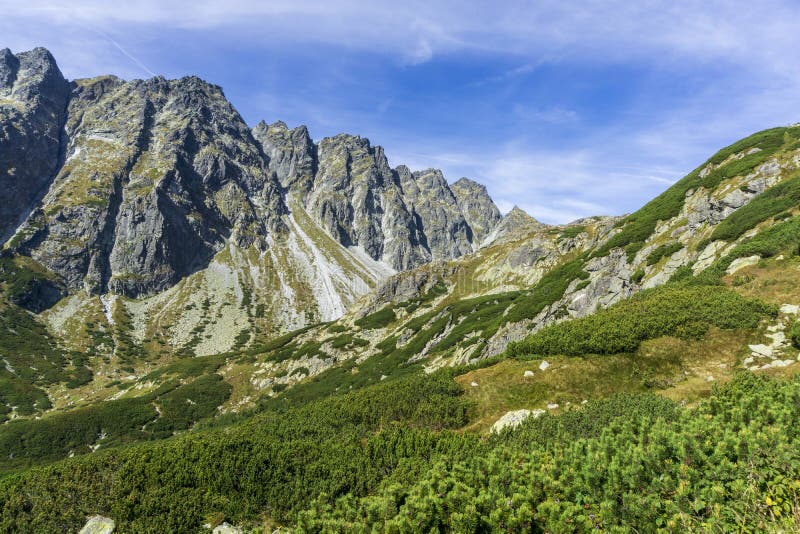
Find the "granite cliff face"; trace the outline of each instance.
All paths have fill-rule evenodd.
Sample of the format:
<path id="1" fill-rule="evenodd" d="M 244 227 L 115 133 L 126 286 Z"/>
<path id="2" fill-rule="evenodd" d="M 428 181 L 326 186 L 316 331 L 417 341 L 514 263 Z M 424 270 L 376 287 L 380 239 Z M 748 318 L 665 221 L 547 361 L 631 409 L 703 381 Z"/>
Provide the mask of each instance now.
<path id="1" fill-rule="evenodd" d="M 472 242 L 478 245 L 484 241 L 494 227 L 495 228 L 502 218 L 500 212 L 489 195 L 485 186 L 467 178 L 462 178 L 452 184 L 450 188 L 455 196 L 459 207 L 472 233 Z"/>
<path id="2" fill-rule="evenodd" d="M 41 47 L 15 56 L 9 49 L 0 50 L 0 185 L 0 239 L 5 241 L 29 209 L 31 205 L 51 181 L 60 163 L 61 153 L 61 127 L 65 120 L 70 88 L 49 52 Z"/>
<path id="3" fill-rule="evenodd" d="M 73 294 L 118 295 L 137 299 L 154 297 L 174 288 L 200 285 L 210 301 L 223 304 L 220 283 L 242 303 L 246 293 L 273 313 L 279 329 L 339 317 L 354 300 L 395 272 L 413 268 L 433 260 L 453 259 L 473 251 L 500 218 L 498 210 L 480 185 L 462 180 L 452 190 L 438 170 L 413 173 L 404 167 L 391 169 L 382 148 L 359 136 L 341 134 L 315 143 L 304 126 L 291 129 L 281 122 L 249 128 L 219 88 L 195 77 L 123 81 L 111 75 L 66 82 L 49 52 L 39 49 L 14 55 L 7 49 L 0 53 L 0 234 L 7 252 L 32 258 L 54 274 Z M 283 294 L 280 303 L 267 294 Z M 225 273 L 221 281 L 208 272 Z M 205 272 L 200 283 L 191 276 Z"/>
<path id="4" fill-rule="evenodd" d="M 285 210 L 277 181 L 268 170 L 266 158 L 253 141 L 250 131 L 219 89 L 196 78 L 168 81 L 160 77 L 145 81 L 124 82 L 112 77 L 74 81 L 63 129 L 64 160 L 41 203 L 16 233 L 14 247 L 62 276 L 73 289 L 83 288 L 90 293 L 112 292 L 135 297 L 164 290 L 192 272 L 204 268 L 229 237 L 244 246 L 264 246 L 264 237 L 283 228 L 280 217 Z"/>

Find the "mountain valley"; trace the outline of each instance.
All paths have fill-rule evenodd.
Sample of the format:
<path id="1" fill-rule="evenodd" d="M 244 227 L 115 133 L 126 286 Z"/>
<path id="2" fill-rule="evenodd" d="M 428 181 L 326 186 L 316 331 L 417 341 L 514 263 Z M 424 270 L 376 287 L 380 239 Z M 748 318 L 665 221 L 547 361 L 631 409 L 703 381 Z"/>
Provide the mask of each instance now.
<path id="1" fill-rule="evenodd" d="M 195 532 L 235 523 L 248 532 L 611 531 L 790 531 L 800 527 L 800 392 L 795 374 L 800 368 L 800 124 L 763 130 L 722 149 L 633 214 L 583 218 L 565 225 L 544 225 L 518 207 L 502 215 L 485 187 L 465 177 L 449 184 L 440 170 L 390 166 L 382 148 L 357 135 L 343 134 L 314 141 L 306 127 L 262 122 L 250 129 L 219 87 L 195 77 L 125 81 L 113 76 L 67 81 L 47 49 L 0 53 L 0 321 L 0 531 L 78 531 L 92 515 L 112 518 L 120 532 Z"/>

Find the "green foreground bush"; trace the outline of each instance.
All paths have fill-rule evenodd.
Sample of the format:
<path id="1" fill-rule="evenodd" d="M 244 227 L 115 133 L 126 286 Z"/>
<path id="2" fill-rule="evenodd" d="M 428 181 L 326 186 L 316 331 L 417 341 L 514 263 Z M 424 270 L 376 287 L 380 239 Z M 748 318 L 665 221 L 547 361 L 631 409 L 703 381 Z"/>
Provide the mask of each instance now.
<path id="1" fill-rule="evenodd" d="M 587 408 L 586 417 L 545 416 L 491 442 L 491 451 L 463 458 L 438 457 L 411 487 L 389 478 L 375 495 L 362 498 L 342 497 L 332 504 L 324 496 L 298 518 L 302 532 L 580 532 L 596 530 L 616 532 L 715 532 L 796 531 L 800 524 L 800 382 L 781 382 L 744 374 L 693 410 L 681 410 L 650 397 L 635 397 Z M 594 424 L 595 413 L 603 424 Z"/>

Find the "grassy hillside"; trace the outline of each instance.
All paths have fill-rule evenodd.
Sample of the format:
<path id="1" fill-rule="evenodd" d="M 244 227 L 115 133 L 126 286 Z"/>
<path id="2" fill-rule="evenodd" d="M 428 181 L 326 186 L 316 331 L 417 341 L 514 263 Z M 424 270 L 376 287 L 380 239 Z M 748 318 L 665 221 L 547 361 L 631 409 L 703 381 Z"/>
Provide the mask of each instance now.
<path id="1" fill-rule="evenodd" d="M 100 513 L 114 517 L 122 531 L 194 531 L 204 522 L 232 521 L 268 529 L 281 522 L 295 523 L 305 531 L 366 531 L 375 528 L 392 531 L 578 530 L 640 527 L 646 530 L 755 530 L 797 528 L 800 492 L 799 381 L 784 382 L 743 374 L 694 409 L 682 409 L 668 400 L 648 395 L 614 397 L 559 416 L 546 415 L 522 425 L 519 430 L 488 439 L 443 430 L 464 424 L 467 407 L 449 373 L 439 373 L 430 377 L 409 379 L 323 400 L 296 409 L 263 415 L 232 429 L 203 431 L 170 440 L 81 457 L 4 478 L 0 483 L 0 527 L 5 531 L 61 531 L 79 528 L 87 515 Z"/>

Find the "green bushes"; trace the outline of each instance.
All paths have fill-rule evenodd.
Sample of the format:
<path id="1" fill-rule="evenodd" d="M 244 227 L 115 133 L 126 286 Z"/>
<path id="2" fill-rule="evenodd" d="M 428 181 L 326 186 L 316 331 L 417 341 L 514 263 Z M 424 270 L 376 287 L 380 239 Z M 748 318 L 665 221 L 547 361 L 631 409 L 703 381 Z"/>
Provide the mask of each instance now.
<path id="1" fill-rule="evenodd" d="M 361 338 L 357 337 L 352 333 L 348 333 L 334 338 L 330 341 L 331 347 L 335 349 L 339 349 L 347 347 L 361 347 L 368 346 L 369 342 Z"/>
<path id="2" fill-rule="evenodd" d="M 676 216 L 681 210 L 687 193 L 690 189 L 698 187 L 715 188 L 725 179 L 738 175 L 746 174 L 779 150 L 786 142 L 791 143 L 798 132 L 797 128 L 772 128 L 752 135 L 718 152 L 702 166 L 696 169 L 636 212 L 627 217 L 624 221 L 621 232 L 615 235 L 602 247 L 595 252 L 593 256 L 600 257 L 606 255 L 613 248 L 626 248 L 630 245 L 644 243 L 653 232 L 659 220 L 666 220 Z M 732 155 L 753 148 L 760 148 L 758 152 L 733 161 L 711 172 L 704 178 L 700 177 L 699 172 L 708 162 L 718 165 Z"/>
<path id="3" fill-rule="evenodd" d="M 696 276 L 691 276 L 690 272 L 681 272 L 679 283 L 686 286 L 709 285 L 721 285 L 727 269 L 736 259 L 756 255 L 766 258 L 783 253 L 791 255 L 797 255 L 800 244 L 800 218 L 794 217 L 782 221 L 761 231 L 751 238 L 737 245 L 726 255 Z M 677 272 L 674 280 L 678 281 Z"/>
<path id="4" fill-rule="evenodd" d="M 73 385 L 79 384 L 91 379 L 91 371 L 85 367 L 86 361 L 84 355 L 74 354 L 71 362 L 67 355 L 49 336 L 43 325 L 30 313 L 16 306 L 0 302 L 0 423 L 5 420 L 12 406 L 16 406 L 16 410 L 19 415 L 31 415 L 50 408 L 50 401 L 42 388 L 54 383 L 67 382 Z"/>
<path id="5" fill-rule="evenodd" d="M 767 150 L 779 147 L 784 143 L 784 136 L 788 133 L 795 134 L 797 129 L 777 127 L 761 131 L 738 141 L 719 151 L 707 161 L 717 166 L 730 156 L 754 147 L 760 147 Z"/>
<path id="6" fill-rule="evenodd" d="M 397 318 L 392 308 L 386 307 L 376 312 L 361 318 L 354 323 L 365 330 L 383 328 L 387 326 Z"/>
<path id="7" fill-rule="evenodd" d="M 609 532 L 796 531 L 800 493 L 800 452 L 798 434 L 800 419 L 798 382 L 783 383 L 744 374 L 693 410 L 681 411 L 667 401 L 649 397 L 630 397 L 588 409 L 585 415 L 550 417 L 523 423 L 519 431 L 498 437 L 490 451 L 470 455 L 465 459 L 438 457 L 410 486 L 403 480 L 388 479 L 376 494 L 362 498 L 342 497 L 333 504 L 327 499 L 319 499 L 298 518 L 302 531 L 409 532 L 582 532 L 596 529 Z M 551 430 L 554 434 L 537 431 L 538 426 Z"/>
<path id="8" fill-rule="evenodd" d="M 0 466 L 5 470 L 12 468 L 65 458 L 71 453 L 82 454 L 90 452 L 90 445 L 101 444 L 106 447 L 148 438 L 146 434 L 141 430 L 143 425 L 155 419 L 158 415 L 153 405 L 142 398 L 132 398 L 113 401 L 86 408 L 80 408 L 61 414 L 53 414 L 39 420 L 23 420 L 13 421 L 0 427 L 0 447 L 5 453 L 0 460 Z"/>
<path id="9" fill-rule="evenodd" d="M 217 409 L 230 395 L 231 387 L 218 374 L 207 374 L 182 385 L 176 380 L 168 381 L 151 393 L 142 396 L 108 401 L 64 412 L 56 412 L 38 420 L 30 419 L 13 421 L 0 426 L 0 450 L 7 451 L 0 459 L 0 471 L 62 459 L 71 453 L 79 455 L 90 452 L 90 446 L 101 445 L 104 449 L 122 444 L 145 440 L 167 437 L 176 431 L 190 428 L 195 422 L 213 415 Z"/>
<path id="10" fill-rule="evenodd" d="M 196 432 L 157 442 L 101 452 L 10 475 L 0 480 L 0 531 L 72 531 L 84 524 L 86 516 L 98 513 L 113 517 L 121 531 L 196 532 L 209 515 L 240 524 L 269 520 L 308 532 L 330 531 L 449 532 L 629 530 L 700 531 L 795 531 L 800 491 L 800 381 L 784 382 L 744 373 L 690 411 L 655 395 L 625 395 L 590 403 L 582 409 L 528 420 L 516 430 L 481 440 L 469 434 L 448 431 L 466 423 L 466 406 L 448 371 L 426 376 L 418 375 L 302 406 L 263 414 L 230 428 Z"/>
<path id="11" fill-rule="evenodd" d="M 661 246 L 652 251 L 646 258 L 646 263 L 649 267 L 659 262 L 662 258 L 671 256 L 675 253 L 683 249 L 685 247 L 679 242 L 673 242 Z"/>
<path id="12" fill-rule="evenodd" d="M 196 532 L 208 514 L 219 514 L 234 522 L 256 518 L 265 512 L 274 519 L 291 521 L 295 513 L 321 494 L 334 498 L 349 493 L 362 496 L 376 489 L 381 480 L 398 470 L 398 476 L 417 477 L 428 458 L 441 455 L 457 458 L 480 446 L 476 438 L 447 432 L 432 432 L 462 426 L 466 421 L 466 406 L 460 398 L 461 389 L 445 372 L 380 384 L 369 389 L 320 401 L 301 407 L 264 414 L 233 428 L 193 433 L 158 442 L 93 454 L 5 478 L 0 483 L 0 531 L 78 531 L 88 513 L 103 513 L 114 518 L 121 532 L 146 531 Z"/>
<path id="13" fill-rule="evenodd" d="M 725 240 L 730 241 L 736 239 L 760 223 L 790 208 L 800 205 L 800 176 L 796 176 L 771 188 L 734 212 L 716 226 L 709 240 Z"/>
<path id="14" fill-rule="evenodd" d="M 577 226 L 571 226 L 566 228 L 562 230 L 559 236 L 559 239 L 572 239 L 578 236 L 582 233 L 586 232 L 586 227 L 579 225 Z"/>
<path id="15" fill-rule="evenodd" d="M 723 271 L 737 258 L 758 255 L 762 257 L 771 257 L 783 252 L 791 254 L 797 254 L 800 243 L 800 218 L 795 217 L 784 221 L 765 229 L 749 240 L 736 246 L 728 255 L 719 262 L 718 268 Z"/>
<path id="16" fill-rule="evenodd" d="M 612 354 L 635 351 L 642 341 L 668 335 L 684 338 L 696 338 L 702 336 L 712 326 L 725 329 L 754 329 L 762 318 L 778 313 L 776 309 L 759 301 L 747 299 L 721 287 L 711 286 L 687 287 L 663 286 L 642 292 L 627 300 L 589 316 L 547 327 L 519 342 L 510 344 L 507 353 L 512 356 L 558 354 L 571 355 L 594 354 Z"/>
<path id="17" fill-rule="evenodd" d="M 643 248 L 645 244 L 642 240 L 638 242 L 630 243 L 624 249 L 626 253 L 626 256 L 628 263 L 632 263 L 635 258 L 637 253 Z"/>
<path id="18" fill-rule="evenodd" d="M 155 401 L 160 410 L 159 417 L 151 423 L 145 426 L 146 431 L 152 432 L 154 438 L 167 437 L 177 431 L 189 429 L 194 422 L 214 415 L 218 407 L 227 400 L 233 388 L 217 374 L 208 374 L 200 377 L 187 384 L 173 390 L 161 396 Z"/>
<path id="19" fill-rule="evenodd" d="M 538 418 L 529 421 L 521 427 L 511 432 L 507 431 L 493 438 L 497 443 L 510 444 L 523 448 L 532 443 L 549 446 L 574 440 L 600 437 L 605 429 L 617 421 L 633 418 L 646 419 L 650 421 L 658 420 L 675 421 L 680 417 L 680 411 L 675 403 L 663 397 L 649 394 L 621 394 L 605 399 L 594 401 L 579 410 L 568 411 L 558 415 L 544 414 Z"/>
<path id="20" fill-rule="evenodd" d="M 798 349 L 800 349 L 800 321 L 796 321 L 792 326 L 789 333 L 789 336 L 793 346 Z"/>
<path id="21" fill-rule="evenodd" d="M 543 310 L 560 299 L 564 294 L 570 283 L 574 280 L 585 280 L 590 276 L 584 269 L 586 257 L 582 255 L 556 267 L 546 273 L 531 291 L 523 293 L 521 298 L 517 299 L 504 317 L 503 323 L 514 322 L 535 317 Z"/>

